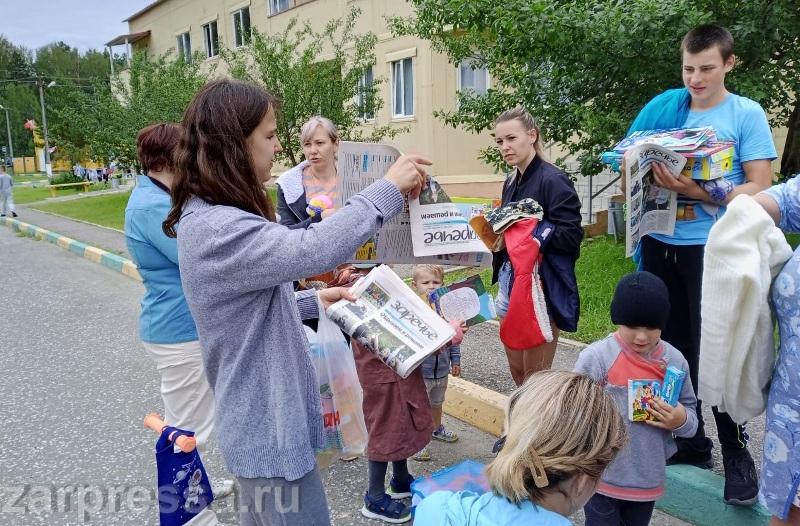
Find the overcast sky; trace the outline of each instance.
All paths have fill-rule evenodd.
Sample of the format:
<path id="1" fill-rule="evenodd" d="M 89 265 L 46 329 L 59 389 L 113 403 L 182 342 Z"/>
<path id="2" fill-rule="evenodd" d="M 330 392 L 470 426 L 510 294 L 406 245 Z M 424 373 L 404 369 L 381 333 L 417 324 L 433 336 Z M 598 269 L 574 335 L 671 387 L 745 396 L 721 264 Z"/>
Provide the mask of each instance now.
<path id="1" fill-rule="evenodd" d="M 62 41 L 83 51 L 90 49 L 102 49 L 105 43 L 117 36 L 128 32 L 127 23 L 121 22 L 145 6 L 150 4 L 154 0 L 0 0 L 0 33 L 14 44 L 21 45 L 34 50 L 53 41 Z"/>

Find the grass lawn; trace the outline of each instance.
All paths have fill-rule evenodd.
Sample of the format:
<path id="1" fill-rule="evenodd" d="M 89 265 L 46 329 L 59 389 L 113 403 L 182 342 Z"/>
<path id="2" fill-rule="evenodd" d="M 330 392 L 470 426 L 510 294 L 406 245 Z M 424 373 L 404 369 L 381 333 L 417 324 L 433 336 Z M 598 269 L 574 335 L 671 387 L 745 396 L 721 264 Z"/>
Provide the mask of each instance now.
<path id="1" fill-rule="evenodd" d="M 35 209 L 121 230 L 124 228 L 124 221 L 125 209 L 130 193 L 126 192 L 121 194 L 109 194 L 68 201 L 44 203 L 34 206 Z M 269 188 L 268 193 L 275 200 L 275 190 Z"/>
<path id="2" fill-rule="evenodd" d="M 18 185 L 13 188 L 14 200 L 16 204 L 26 204 L 38 201 L 42 201 L 51 196 L 50 191 L 44 182 L 36 187 L 28 186 L 20 186 Z M 83 192 L 83 186 L 78 186 L 60 189 L 57 196 L 64 196 Z M 102 190 L 110 188 L 110 184 L 100 183 L 90 185 L 90 191 Z"/>
<path id="3" fill-rule="evenodd" d="M 46 181 L 47 177 L 43 175 L 30 174 L 32 175 L 13 175 L 12 178 L 15 184 L 22 182 L 33 182 Z"/>
<path id="4" fill-rule="evenodd" d="M 92 223 L 122 230 L 124 226 L 124 211 L 130 194 L 126 192 L 98 196 L 66 201 L 37 204 L 33 208 L 46 212 L 57 214 Z"/>
<path id="5" fill-rule="evenodd" d="M 16 204 L 24 204 L 33 202 L 43 200 L 50 196 L 49 190 L 43 186 L 37 186 L 36 188 L 29 186 L 14 186 L 13 191 L 14 200 Z"/>
<path id="6" fill-rule="evenodd" d="M 603 236 L 585 240 L 582 244 L 580 257 L 576 266 L 576 274 L 578 282 L 581 306 L 581 311 L 578 329 L 576 333 L 563 333 L 565 337 L 588 343 L 604 337 L 615 329 L 610 319 L 610 304 L 616 284 L 620 277 L 634 270 L 634 265 L 631 260 L 624 257 L 624 243 L 615 243 L 612 236 Z M 475 269 L 447 273 L 445 280 L 448 284 L 454 282 L 476 273 Z M 493 296 L 497 294 L 497 284 L 491 285 L 491 269 L 486 269 L 480 272 L 482 280 Z"/>

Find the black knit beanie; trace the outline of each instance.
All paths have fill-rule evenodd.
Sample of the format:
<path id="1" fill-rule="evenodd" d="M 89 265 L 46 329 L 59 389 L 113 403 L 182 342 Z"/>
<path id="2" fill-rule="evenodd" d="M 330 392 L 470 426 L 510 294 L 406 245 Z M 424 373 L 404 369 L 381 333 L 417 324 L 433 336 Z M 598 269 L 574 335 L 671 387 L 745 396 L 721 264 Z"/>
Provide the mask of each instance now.
<path id="1" fill-rule="evenodd" d="M 666 286 L 660 278 L 649 272 L 641 271 L 626 275 L 618 282 L 611 304 L 611 319 L 614 324 L 635 327 L 657 328 L 662 330 L 666 327 L 670 311 L 669 293 Z"/>

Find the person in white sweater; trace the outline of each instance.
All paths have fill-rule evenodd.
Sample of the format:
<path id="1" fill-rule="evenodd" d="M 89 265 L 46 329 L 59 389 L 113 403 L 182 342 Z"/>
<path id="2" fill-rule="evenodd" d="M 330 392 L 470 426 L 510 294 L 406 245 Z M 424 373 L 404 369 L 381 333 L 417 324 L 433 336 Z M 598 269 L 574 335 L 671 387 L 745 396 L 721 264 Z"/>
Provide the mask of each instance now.
<path id="1" fill-rule="evenodd" d="M 764 209 L 751 196 L 739 195 L 730 203 L 726 213 L 711 229 L 704 258 L 701 311 L 701 341 L 700 346 L 698 398 L 726 413 L 737 423 L 742 424 L 762 413 L 766 407 L 767 390 L 774 363 L 773 323 L 768 300 L 768 294 L 772 280 L 791 256 L 792 252 L 784 236 Z"/>

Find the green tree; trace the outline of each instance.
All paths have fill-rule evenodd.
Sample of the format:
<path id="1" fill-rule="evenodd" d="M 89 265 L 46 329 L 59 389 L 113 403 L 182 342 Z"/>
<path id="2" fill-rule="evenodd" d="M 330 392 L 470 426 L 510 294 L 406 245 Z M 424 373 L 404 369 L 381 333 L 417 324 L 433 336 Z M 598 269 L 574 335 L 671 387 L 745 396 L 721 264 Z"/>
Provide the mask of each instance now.
<path id="1" fill-rule="evenodd" d="M 46 109 L 52 145 L 58 146 L 54 158 L 64 157 L 76 160 L 84 153 L 82 141 L 73 129 L 69 141 L 59 141 L 53 130 L 70 129 L 70 122 L 63 122 L 60 117 L 64 113 L 71 117 L 73 113 L 62 111 L 75 105 L 75 91 L 83 91 L 93 98 L 98 85 L 108 86 L 110 66 L 107 53 L 91 50 L 82 54 L 76 49 L 62 42 L 56 42 L 39 48 L 35 54 L 23 47 L 17 46 L 0 36 L 0 104 L 8 108 L 15 154 L 19 156 L 30 156 L 35 153 L 31 132 L 23 128 L 24 121 L 31 119 L 40 124 L 42 120 L 38 89 L 36 83 L 38 78 L 49 84 L 52 80 L 56 84 L 45 92 Z M 2 123 L 1 144 L 6 144 L 5 123 Z"/>
<path id="2" fill-rule="evenodd" d="M 478 133 L 490 128 L 495 115 L 516 104 L 524 104 L 539 118 L 545 137 L 560 142 L 579 160 L 584 174 L 600 171 L 599 153 L 622 137 L 639 109 L 654 95 L 667 88 L 681 86 L 679 43 L 686 31 L 701 23 L 718 22 L 730 28 L 735 37 L 738 62 L 727 83 L 729 89 L 759 101 L 770 115 L 773 127 L 790 123 L 795 131 L 800 125 L 797 108 L 800 88 L 800 13 L 794 0 L 754 0 L 746 3 L 703 0 L 602 0 L 507 0 L 501 3 L 490 0 L 412 0 L 417 13 L 408 19 L 392 18 L 391 25 L 396 34 L 411 34 L 430 40 L 434 49 L 446 54 L 455 64 L 467 57 L 490 70 L 493 86 L 485 96 L 460 95 L 458 110 L 436 112 L 446 122 Z M 500 161 L 488 150 L 481 154 L 486 161 Z M 796 152 L 787 151 L 787 157 L 798 163 Z M 800 166 L 785 168 L 796 172 Z"/>
<path id="3" fill-rule="evenodd" d="M 254 29 L 250 45 L 232 50 L 223 50 L 222 55 L 229 66 L 232 76 L 255 82 L 265 87 L 282 100 L 281 109 L 277 116 L 279 138 L 284 149 L 282 157 L 294 166 L 301 161 L 300 128 L 312 115 L 323 115 L 334 122 L 345 140 L 360 140 L 377 141 L 405 130 L 376 125 L 368 134 L 363 132 L 361 116 L 365 109 L 376 111 L 381 107 L 381 99 L 375 95 L 382 79 L 375 79 L 371 86 L 361 86 L 362 75 L 375 63 L 374 49 L 377 39 L 373 33 L 355 34 L 355 24 L 361 10 L 353 7 L 345 17 L 329 21 L 322 31 L 315 31 L 308 22 L 299 23 L 295 17 L 282 33 L 271 35 L 263 34 Z M 360 94 L 364 104 L 359 106 L 358 99 Z"/>
<path id="4" fill-rule="evenodd" d="M 10 121 L 11 133 L 15 156 L 33 155 L 33 145 L 31 133 L 23 128 L 24 122 L 31 118 L 38 118 L 38 101 L 35 97 L 29 85 L 22 82 L 33 77 L 31 54 L 29 50 L 16 46 L 0 35 L 0 104 L 7 108 Z M 0 111 L 0 145 L 7 145 L 7 138 L 5 118 L 5 112 Z"/>
<path id="5" fill-rule="evenodd" d="M 52 134 L 65 149 L 95 158 L 112 159 L 129 166 L 136 166 L 136 137 L 139 130 L 147 125 L 158 122 L 177 122 L 181 120 L 185 108 L 213 71 L 201 71 L 202 60 L 195 60 L 189 63 L 166 55 L 153 59 L 140 52 L 133 57 L 131 66 L 126 75 L 113 78 L 110 84 L 101 82 L 95 83 L 91 90 L 75 88 L 64 92 L 60 106 L 54 111 L 58 118 L 59 125 L 53 127 Z"/>

